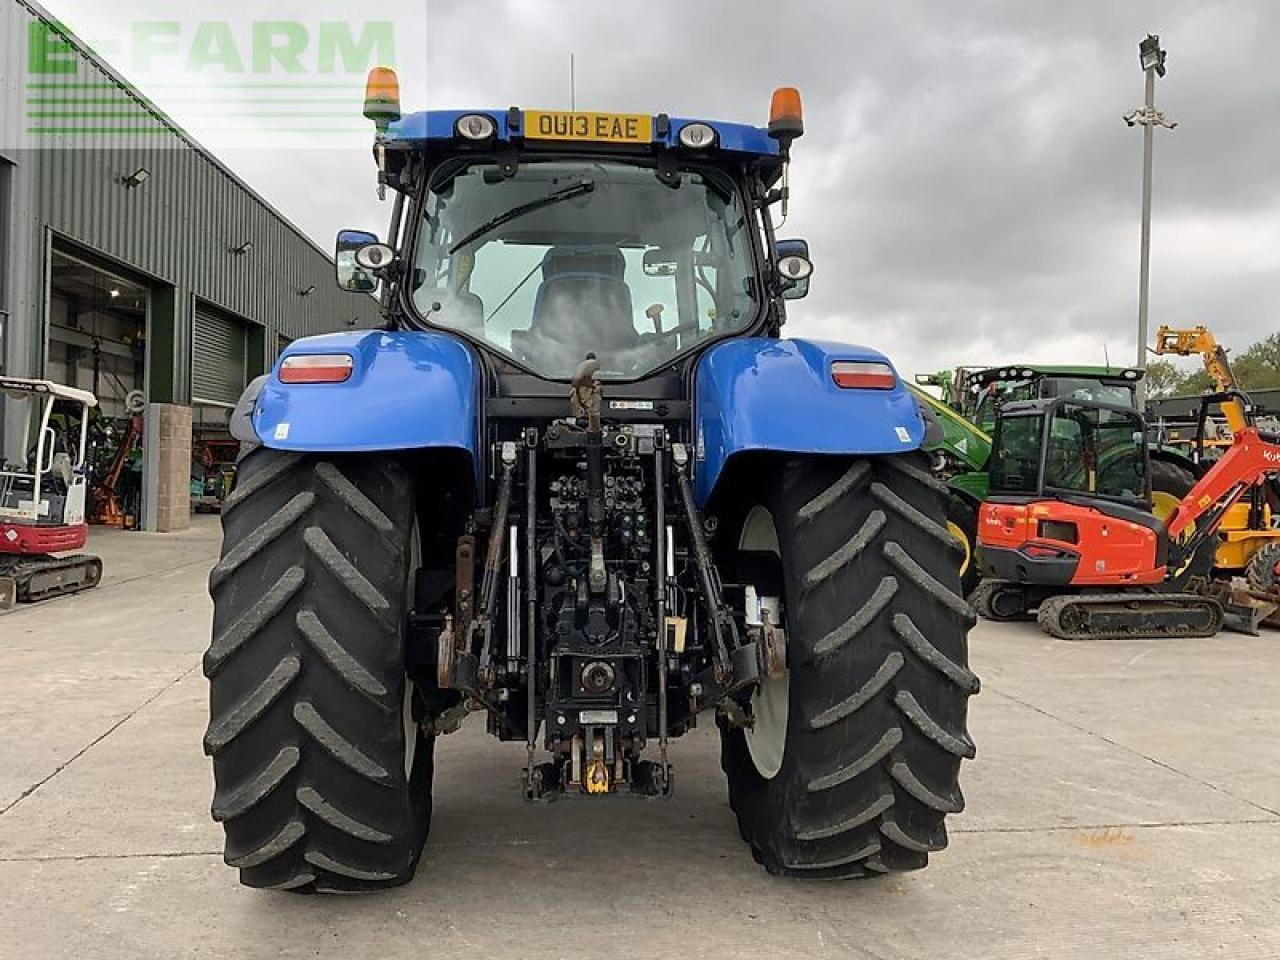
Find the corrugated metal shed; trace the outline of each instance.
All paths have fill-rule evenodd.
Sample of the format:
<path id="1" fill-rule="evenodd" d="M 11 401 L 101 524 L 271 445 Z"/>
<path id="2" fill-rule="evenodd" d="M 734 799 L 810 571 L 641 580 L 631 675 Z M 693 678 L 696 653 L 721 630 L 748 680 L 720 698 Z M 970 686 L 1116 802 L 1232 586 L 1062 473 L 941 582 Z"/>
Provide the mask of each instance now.
<path id="1" fill-rule="evenodd" d="M 379 322 L 377 304 L 370 298 L 347 295 L 335 287 L 329 256 L 78 41 L 68 38 L 81 54 L 75 72 L 38 87 L 44 78 L 28 73 L 28 48 L 31 23 L 55 24 L 52 17 L 29 0 L 0 0 L 0 210 L 8 208 L 0 229 L 0 321 L 6 312 L 3 368 L 16 375 L 41 373 L 45 359 L 47 278 L 51 245 L 66 241 L 146 278 L 153 289 L 149 380 L 153 401 L 190 401 L 192 325 L 196 300 L 203 300 L 262 329 L 252 341 L 263 345 L 268 362 L 280 337 L 291 338 Z M 41 122 L 28 116 L 33 89 L 49 108 L 63 101 L 89 98 L 119 109 L 126 132 L 35 132 Z M 129 190 L 120 180 L 143 166 L 151 175 L 143 186 Z M 239 256 L 232 249 L 251 242 L 253 251 Z"/>

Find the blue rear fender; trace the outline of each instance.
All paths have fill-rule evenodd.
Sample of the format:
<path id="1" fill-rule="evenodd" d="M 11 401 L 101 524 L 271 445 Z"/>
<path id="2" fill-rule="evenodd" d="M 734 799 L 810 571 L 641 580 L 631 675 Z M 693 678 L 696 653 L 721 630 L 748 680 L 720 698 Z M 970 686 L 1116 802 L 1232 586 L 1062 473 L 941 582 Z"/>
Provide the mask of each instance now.
<path id="1" fill-rule="evenodd" d="M 849 455 L 877 455 L 907 452 L 921 448 L 927 430 L 917 404 L 900 380 L 892 389 L 848 389 L 837 386 L 832 377 L 831 363 L 842 360 L 890 363 L 882 354 L 864 347 L 816 341 L 748 338 L 727 341 L 706 352 L 697 369 L 695 414 L 696 438 L 695 490 L 698 502 L 705 505 L 733 457 L 748 451 Z"/>
<path id="2" fill-rule="evenodd" d="M 404 331 L 359 331 L 306 338 L 290 344 L 262 386 L 252 413 L 252 428 L 263 445 L 274 449 L 299 452 L 367 452 L 442 448 L 466 451 L 478 468 L 478 413 L 479 377 L 476 357 L 462 341 L 443 333 Z M 290 356 L 342 353 L 353 358 L 353 373 L 345 383 L 287 384 L 280 381 L 280 364 Z"/>

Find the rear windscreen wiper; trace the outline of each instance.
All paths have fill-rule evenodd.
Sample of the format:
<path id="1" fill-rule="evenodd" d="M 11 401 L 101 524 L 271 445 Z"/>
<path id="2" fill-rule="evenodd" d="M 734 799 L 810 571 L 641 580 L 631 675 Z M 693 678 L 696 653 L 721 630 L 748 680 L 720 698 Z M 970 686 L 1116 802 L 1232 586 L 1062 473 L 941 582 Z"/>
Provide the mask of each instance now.
<path id="1" fill-rule="evenodd" d="M 500 226 L 534 211 L 592 192 L 595 188 L 594 180 L 584 180 L 533 201 L 512 208 L 482 224 L 467 234 L 449 249 L 450 255 Z"/>

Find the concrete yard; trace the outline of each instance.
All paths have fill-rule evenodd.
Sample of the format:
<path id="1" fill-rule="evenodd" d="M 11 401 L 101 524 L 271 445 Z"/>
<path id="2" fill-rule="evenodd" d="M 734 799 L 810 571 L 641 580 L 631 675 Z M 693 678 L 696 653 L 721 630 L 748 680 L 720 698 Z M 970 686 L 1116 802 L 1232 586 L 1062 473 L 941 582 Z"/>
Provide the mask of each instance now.
<path id="1" fill-rule="evenodd" d="M 971 660 L 984 681 L 970 715 L 979 757 L 962 774 L 969 810 L 950 821 L 952 843 L 925 871 L 860 883 L 805 883 L 769 878 L 751 861 L 728 812 L 712 722 L 675 746 L 677 796 L 669 803 L 626 801 L 527 806 L 516 791 L 523 750 L 486 739 L 478 719 L 439 747 L 433 831 L 416 882 L 393 892 L 361 897 L 308 897 L 250 891 L 221 862 L 221 830 L 208 818 L 212 773 L 201 748 L 207 688 L 198 666 L 210 630 L 206 578 L 218 548 L 217 521 L 199 517 L 192 531 L 171 536 L 95 532 L 91 545 L 106 558 L 107 579 L 96 592 L 0 616 L 0 955 L 16 958 L 339 957 L 764 957 L 975 958 L 1016 957 L 1277 957 L 1280 945 L 1280 633 L 1173 642 L 1054 643 L 1029 625 L 980 625 L 972 635 Z"/>

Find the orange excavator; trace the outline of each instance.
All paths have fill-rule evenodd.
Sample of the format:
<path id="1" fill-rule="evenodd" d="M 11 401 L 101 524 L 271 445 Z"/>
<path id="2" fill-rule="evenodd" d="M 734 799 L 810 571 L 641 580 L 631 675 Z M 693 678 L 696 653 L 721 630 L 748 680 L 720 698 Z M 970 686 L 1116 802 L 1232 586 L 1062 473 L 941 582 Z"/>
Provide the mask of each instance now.
<path id="1" fill-rule="evenodd" d="M 1186 591 L 1191 578 L 1209 573 L 1223 516 L 1259 485 L 1280 474 L 1280 438 L 1245 422 L 1235 431 L 1232 444 L 1163 521 L 1151 515 L 1146 422 L 1134 409 L 1061 398 L 1006 404 L 998 416 L 990 470 L 991 492 L 980 511 L 978 563 L 986 578 L 971 598 L 982 616 L 996 620 L 1019 619 L 1038 609 L 1038 623 L 1048 634 L 1065 639 L 1212 636 L 1223 626 L 1224 608 L 1216 598 Z M 1206 399 L 1251 409 L 1247 397 L 1235 390 Z"/>

